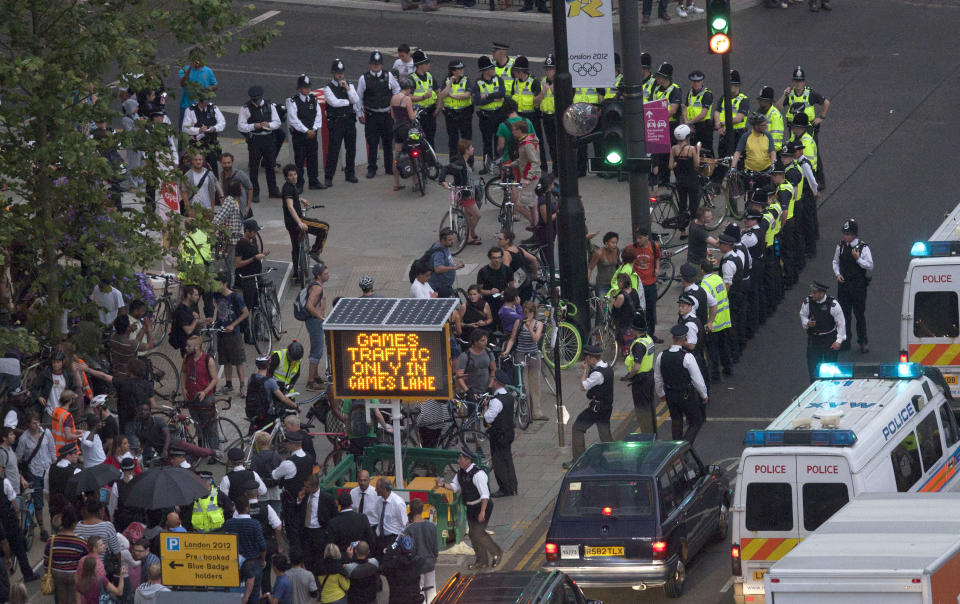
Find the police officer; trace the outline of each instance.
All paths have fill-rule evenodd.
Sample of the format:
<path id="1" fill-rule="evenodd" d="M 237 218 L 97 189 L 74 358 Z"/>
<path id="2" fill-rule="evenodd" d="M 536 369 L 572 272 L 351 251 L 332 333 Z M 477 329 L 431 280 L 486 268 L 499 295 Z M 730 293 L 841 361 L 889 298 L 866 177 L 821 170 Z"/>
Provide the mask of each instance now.
<path id="1" fill-rule="evenodd" d="M 669 349 L 659 354 L 654 364 L 654 376 L 656 393 L 659 400 L 665 402 L 670 413 L 672 436 L 674 440 L 686 440 L 692 444 L 704 421 L 703 406 L 708 402 L 708 391 L 699 366 L 694 356 L 684 346 L 689 328 L 685 325 L 677 324 L 670 328 L 673 343 Z M 687 423 L 687 431 L 682 430 L 684 418 Z"/>
<path id="2" fill-rule="evenodd" d="M 466 567 L 471 570 L 480 570 L 489 567 L 496 568 L 502 558 L 502 549 L 497 545 L 486 531 L 494 506 L 489 491 L 489 480 L 487 473 L 474 464 L 472 452 L 463 448 L 458 454 L 457 460 L 458 468 L 451 483 L 446 483 L 441 476 L 436 477 L 436 486 L 451 489 L 454 493 L 460 492 L 466 511 L 470 539 L 476 554 L 475 561 Z"/>
<path id="3" fill-rule="evenodd" d="M 228 471 L 221 480 L 219 487 L 221 491 L 226 492 L 232 501 L 236 501 L 240 498 L 247 496 L 245 485 L 251 480 L 257 485 L 258 495 L 267 496 L 267 487 L 262 479 L 255 471 L 248 469 L 244 466 L 244 453 L 242 449 L 235 447 L 228 450 L 227 454 L 228 460 Z"/>
<path id="4" fill-rule="evenodd" d="M 779 153 L 785 140 L 784 120 L 781 113 L 774 104 L 774 92 L 772 87 L 768 86 L 764 86 L 760 94 L 757 98 L 758 108 L 758 112 L 766 118 L 767 122 L 767 133 L 773 138 L 775 150 Z"/>
<path id="5" fill-rule="evenodd" d="M 509 57 L 507 52 L 511 47 L 507 44 L 494 41 L 492 44 L 492 56 L 495 68 L 495 75 L 501 79 L 504 85 L 504 89 L 508 91 L 512 90 L 512 81 L 514 77 L 512 71 L 515 63 L 515 59 Z"/>
<path id="6" fill-rule="evenodd" d="M 784 166 L 784 183 L 790 186 L 791 196 L 789 202 L 784 207 L 784 218 L 781 238 L 783 253 L 784 289 L 789 289 L 797 283 L 800 271 L 804 268 L 806 260 L 804 240 L 800 227 L 801 213 L 799 209 L 801 204 L 805 187 L 803 172 L 799 164 L 794 161 L 796 144 L 791 142 L 786 142 L 780 153 L 780 159 Z M 784 185 L 778 185 L 778 198 L 783 199 Z"/>
<path id="7" fill-rule="evenodd" d="M 716 300 L 716 311 L 712 319 L 712 325 L 707 325 L 706 343 L 711 373 L 710 378 L 711 382 L 719 382 L 721 367 L 724 376 L 732 376 L 731 338 L 733 332 L 729 297 L 727 289 L 721 277 L 717 274 L 718 266 L 710 259 L 706 259 L 700 264 L 703 275 L 700 286 Z"/>
<path id="8" fill-rule="evenodd" d="M 272 350 L 271 357 L 276 357 L 276 364 L 272 374 L 284 392 L 289 392 L 299 377 L 301 364 L 304 352 L 303 345 L 293 339 L 286 349 Z M 271 365 L 275 364 L 271 358 Z"/>
<path id="9" fill-rule="evenodd" d="M 282 527 L 282 523 L 279 517 L 272 507 L 260 501 L 259 486 L 255 480 L 249 479 L 242 486 L 242 493 L 249 503 L 248 515 L 259 523 L 266 542 L 266 554 L 268 560 L 279 551 L 279 540 Z M 271 565 L 267 564 L 264 568 L 261 577 L 261 592 L 270 592 L 270 571 Z"/>
<path id="10" fill-rule="evenodd" d="M 511 448 L 515 436 L 514 425 L 514 398 L 504 386 L 513 383 L 510 373 L 502 369 L 496 369 L 493 380 L 493 396 L 485 405 L 483 415 L 490 441 L 492 463 L 499 489 L 490 496 L 496 498 L 517 495 L 518 486 Z"/>
<path id="11" fill-rule="evenodd" d="M 690 73 L 688 77 L 691 83 L 691 87 L 686 97 L 684 122 L 691 127 L 693 134 L 690 143 L 694 145 L 700 143 L 702 147 L 701 156 L 713 157 L 713 128 L 712 109 L 714 100 L 712 91 L 704 85 L 705 74 L 701 71 L 695 70 Z"/>
<path id="12" fill-rule="evenodd" d="M 283 522 L 291 549 L 300 547 L 302 541 L 301 537 L 304 527 L 304 515 L 299 505 L 299 498 L 305 482 L 308 476 L 312 475 L 316 460 L 302 449 L 302 442 L 305 437 L 301 432 L 284 431 L 285 444 L 290 456 L 274 469 L 271 476 L 274 480 L 279 481 L 282 487 L 281 499 L 283 515 Z"/>
<path id="13" fill-rule="evenodd" d="M 697 267 L 689 263 L 684 263 L 680 268 L 682 293 L 691 296 L 693 300 L 693 311 L 707 332 L 715 317 L 717 301 L 712 294 L 698 284 L 699 276 L 699 271 Z"/>
<path id="14" fill-rule="evenodd" d="M 215 177 L 219 177 L 218 171 L 220 158 L 222 151 L 218 141 L 218 136 L 225 128 L 225 119 L 219 108 L 211 102 L 215 95 L 213 91 L 203 90 L 197 94 L 198 101 L 185 110 L 182 123 L 182 131 L 189 136 L 192 144 L 202 152 Z"/>
<path id="15" fill-rule="evenodd" d="M 263 166 L 268 187 L 269 197 L 278 199 L 282 196 L 276 182 L 275 165 L 277 150 L 274 132 L 280 128 L 281 124 L 280 118 L 273 104 L 265 101 L 263 97 L 264 92 L 262 86 L 254 85 L 247 90 L 250 100 L 241 107 L 238 116 L 238 130 L 246 137 L 248 150 L 248 173 L 253 185 L 253 202 L 259 202 L 259 168 Z"/>
<path id="16" fill-rule="evenodd" d="M 834 273 L 838 283 L 838 301 L 843 311 L 845 326 L 845 338 L 842 349 L 847 351 L 851 345 L 851 311 L 855 317 L 857 324 L 857 340 L 862 354 L 869 351 L 866 329 L 865 308 L 867 289 L 870 282 L 870 272 L 874 267 L 871 249 L 864 241 L 858 238 L 858 223 L 851 217 L 842 224 L 842 238 L 837 244 L 832 264 Z"/>
<path id="17" fill-rule="evenodd" d="M 791 140 L 788 144 L 793 152 L 792 164 L 785 166 L 791 170 L 799 170 L 802 175 L 803 186 L 799 188 L 799 195 L 800 203 L 798 208 L 800 221 L 798 226 L 802 239 L 806 258 L 814 258 L 816 254 L 816 242 L 819 238 L 819 226 L 817 200 L 819 193 L 819 183 L 815 174 L 816 168 L 802 143 L 796 140 Z M 796 119 L 796 124 L 806 119 L 801 113 Z M 808 138 L 808 142 L 812 142 L 812 138 L 806 132 L 803 136 Z M 798 127 L 794 126 L 795 132 Z"/>
<path id="18" fill-rule="evenodd" d="M 741 79 L 738 70 L 731 70 L 729 79 L 732 98 L 730 102 L 732 117 L 733 136 L 729 138 L 729 147 L 726 132 L 725 111 L 727 99 L 722 97 L 718 102 L 714 114 L 714 128 L 718 133 L 718 158 L 732 155 L 741 136 L 745 131 L 747 123 L 746 117 L 749 112 L 749 98 L 740 91 Z"/>
<path id="19" fill-rule="evenodd" d="M 213 474 L 208 471 L 201 471 L 197 474 L 209 490 L 208 495 L 195 501 L 193 505 L 190 523 L 193 531 L 206 532 L 211 532 L 220 528 L 225 520 L 225 509 L 232 509 L 232 503 L 224 499 L 224 494 L 213 486 Z"/>
<path id="20" fill-rule="evenodd" d="M 654 402 L 654 387 L 653 366 L 655 355 L 655 345 L 652 339 L 646 332 L 646 323 L 642 312 L 635 312 L 632 321 L 632 327 L 635 338 L 632 342 L 625 358 L 625 363 L 628 371 L 622 380 L 630 382 L 635 414 L 638 422 L 638 430 L 642 433 L 656 433 L 656 406 Z"/>
<path id="21" fill-rule="evenodd" d="M 382 146 L 384 171 L 389 175 L 393 175 L 393 157 L 392 150 L 393 122 L 390 112 L 390 102 L 392 95 L 400 93 L 400 86 L 392 73 L 383 70 L 383 58 L 381 52 L 377 50 L 370 54 L 369 63 L 370 69 L 360 77 L 356 89 L 364 111 L 359 117 L 361 123 L 365 125 L 365 136 L 368 148 L 368 166 L 366 177 L 370 179 L 376 177 L 378 148 Z"/>
<path id="22" fill-rule="evenodd" d="M 615 77 L 614 86 L 605 89 L 602 99 L 604 101 L 618 99 L 622 98 L 622 86 L 623 74 L 621 70 L 621 54 L 614 52 Z"/>
<path id="23" fill-rule="evenodd" d="M 332 79 L 324 89 L 328 134 L 327 148 L 325 152 L 324 183 L 327 188 L 333 186 L 333 177 L 336 171 L 341 145 L 345 151 L 344 174 L 347 181 L 353 183 L 358 182 L 355 172 L 356 144 L 356 116 L 363 113 L 359 97 L 353 85 L 347 81 L 344 72 L 344 63 L 337 57 L 331 65 Z"/>
<path id="24" fill-rule="evenodd" d="M 478 60 L 478 68 L 481 76 L 474 84 L 472 92 L 473 105 L 477 108 L 479 127 L 481 133 L 484 162 L 479 174 L 483 175 L 488 173 L 490 165 L 496 155 L 496 130 L 502 120 L 501 108 L 506 94 L 506 87 L 502 78 L 496 74 L 494 65 L 487 56 L 481 56 Z"/>
<path id="25" fill-rule="evenodd" d="M 710 384 L 707 380 L 707 370 L 705 344 L 705 330 L 704 325 L 699 319 L 694 311 L 697 301 L 693 295 L 685 293 L 680 295 L 677 301 L 678 309 L 678 319 L 677 324 L 685 327 L 687 331 L 683 347 L 693 355 L 701 372 L 705 384 Z"/>
<path id="26" fill-rule="evenodd" d="M 744 229 L 741 235 L 741 242 L 750 256 L 750 276 L 749 281 L 746 335 L 748 339 L 752 338 L 757 328 L 765 319 L 764 301 L 761 296 L 763 284 L 764 255 L 765 237 L 761 224 L 763 218 L 762 213 L 755 209 L 751 208 L 745 211 L 743 222 Z M 754 194 L 766 201 L 766 191 L 759 188 Z"/>
<path id="27" fill-rule="evenodd" d="M 529 75 L 529 62 L 527 57 L 520 55 L 514 60 L 513 71 L 514 77 L 511 88 L 511 96 L 517 104 L 519 116 L 532 122 L 538 140 L 541 141 L 540 148 L 541 167 L 546 165 L 546 150 L 543 142 L 544 134 L 539 113 L 537 109 L 543 98 L 544 92 L 541 81 Z"/>
<path id="28" fill-rule="evenodd" d="M 726 230 L 719 238 L 718 245 L 723 256 L 720 261 L 720 275 L 729 296 L 733 330 L 730 349 L 733 362 L 739 360 L 746 341 L 745 333 L 747 318 L 747 303 L 746 298 L 749 282 L 744 282 L 748 270 L 744 256 L 735 248 L 739 243 L 739 238 Z"/>
<path id="29" fill-rule="evenodd" d="M 548 145 L 552 168 L 551 172 L 556 172 L 557 157 L 556 106 L 554 90 L 554 80 L 556 72 L 556 61 L 554 53 L 547 53 L 544 64 L 544 75 L 541 79 L 541 96 L 539 104 L 539 111 L 542 122 L 542 130 L 546 137 L 546 142 L 541 137 L 541 167 L 546 172 L 545 151 Z"/>
<path id="30" fill-rule="evenodd" d="M 641 85 L 643 93 L 643 99 L 645 103 L 653 99 L 653 88 L 656 84 L 656 80 L 652 72 L 652 58 L 650 54 L 646 52 L 641 52 Z"/>
<path id="31" fill-rule="evenodd" d="M 439 112 L 438 97 L 437 91 L 438 85 L 429 71 L 431 63 L 430 59 L 423 51 L 418 49 L 411 53 L 415 68 L 410 77 L 415 86 L 412 98 L 415 108 L 422 110 L 418 118 L 425 136 L 431 147 L 435 147 L 436 125 L 436 117 Z"/>
<path id="32" fill-rule="evenodd" d="M 815 379 L 818 365 L 823 362 L 836 362 L 839 351 L 845 339 L 846 330 L 843 312 L 838 302 L 826 294 L 828 286 L 814 280 L 810 285 L 811 293 L 803 301 L 800 311 L 801 326 L 806 330 L 808 336 L 806 353 L 808 373 L 811 382 Z"/>
<path id="33" fill-rule="evenodd" d="M 460 139 L 472 140 L 472 126 L 473 106 L 471 86 L 467 78 L 464 74 L 464 65 L 461 59 L 454 59 L 448 63 L 448 74 L 438 98 L 443 108 L 446 130 L 448 137 L 448 153 L 451 158 L 457 156 L 457 145 Z"/>
<path id="34" fill-rule="evenodd" d="M 762 214 L 761 230 L 764 234 L 764 257 L 763 280 L 761 296 L 765 305 L 761 310 L 764 317 L 772 314 L 782 297 L 782 283 L 779 242 L 782 210 L 778 197 L 781 193 L 778 188 L 783 182 L 783 166 L 779 162 L 773 167 L 771 184 L 768 189 L 763 189 L 765 195 L 756 197 L 749 207 Z M 792 195 L 792 191 L 785 190 L 781 192 L 788 199 Z M 764 198 L 761 203 L 760 197 Z"/>
<path id="35" fill-rule="evenodd" d="M 801 113 L 806 114 L 808 122 L 813 128 L 814 136 L 817 136 L 821 122 L 825 119 L 831 102 L 805 84 L 805 72 L 801 66 L 797 66 L 792 74 L 792 85 L 785 89 L 778 103 L 779 108 L 783 114 L 788 125 L 792 125 L 794 118 Z M 820 116 L 816 115 L 816 105 L 821 105 Z"/>
<path id="36" fill-rule="evenodd" d="M 316 97 L 311 92 L 311 79 L 305 74 L 301 74 L 297 81 L 297 93 L 286 100 L 287 121 L 290 132 L 298 178 L 297 188 L 302 192 L 304 184 L 304 164 L 306 166 L 310 189 L 326 189 L 319 179 L 319 164 L 318 160 L 319 144 L 317 136 L 322 125 L 322 116 Z"/>
<path id="37" fill-rule="evenodd" d="M 613 369 L 601 360 L 602 348 L 586 344 L 583 348 L 583 373 L 581 377 L 581 390 L 587 393 L 588 405 L 577 417 L 572 427 L 572 460 L 563 464 L 565 470 L 573 466 L 585 450 L 585 432 L 592 426 L 596 424 L 601 442 L 608 442 L 613 440 L 610 428 L 610 418 L 612 413 L 614 398 Z"/>
<path id="38" fill-rule="evenodd" d="M 672 81 L 674 68 L 669 62 L 662 62 L 655 76 L 656 83 L 652 90 L 652 100 L 667 100 L 671 146 L 678 143 L 673 131 L 680 121 L 680 110 L 682 98 L 680 88 L 677 84 Z M 653 156 L 657 171 L 658 180 L 659 184 L 667 184 L 670 180 L 670 173 L 668 166 L 670 153 L 660 153 Z"/>
<path id="39" fill-rule="evenodd" d="M 594 87 L 578 87 L 573 89 L 573 103 L 586 103 L 598 108 L 601 100 L 601 95 L 600 90 Z M 588 164 L 587 153 L 587 145 L 579 145 L 577 149 L 577 160 L 578 176 L 582 177 L 586 176 Z M 595 156 L 600 156 L 601 152 L 598 142 L 593 142 L 593 148 Z M 600 127 L 599 121 L 594 131 Z"/>

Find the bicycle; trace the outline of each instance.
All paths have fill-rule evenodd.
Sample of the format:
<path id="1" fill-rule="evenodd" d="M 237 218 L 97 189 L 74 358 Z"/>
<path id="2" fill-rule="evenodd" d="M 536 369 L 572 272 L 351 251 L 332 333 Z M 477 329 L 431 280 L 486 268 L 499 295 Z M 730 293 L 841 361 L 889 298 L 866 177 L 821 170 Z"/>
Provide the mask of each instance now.
<path id="1" fill-rule="evenodd" d="M 739 220 L 743 213 L 740 207 L 745 208 L 755 191 L 765 182 L 769 182 L 769 169 L 761 172 L 746 170 L 738 171 L 732 166 L 727 176 L 728 208 L 733 218 Z M 730 161 L 730 158 L 724 158 L 725 161 Z"/>
<path id="2" fill-rule="evenodd" d="M 297 255 L 298 255 L 297 270 L 295 277 L 304 288 L 312 279 L 310 275 L 310 254 L 309 231 L 301 231 L 299 239 Z M 302 218 L 306 218 L 308 211 L 313 209 L 324 208 L 325 206 L 321 204 L 302 206 Z M 322 236 L 318 253 L 322 251 L 326 236 L 326 232 Z M 329 224 L 326 228 L 329 229 Z"/>
<path id="3" fill-rule="evenodd" d="M 522 359 L 513 361 L 516 377 L 517 385 L 505 385 L 506 390 L 514 396 L 514 424 L 522 430 L 527 430 L 531 423 L 531 404 L 523 379 L 524 369 L 527 365 L 528 359 L 533 358 L 537 356 L 529 353 L 524 355 Z"/>
<path id="4" fill-rule="evenodd" d="M 519 185 L 515 180 L 513 170 L 511 166 L 504 166 L 501 159 L 497 159 L 490 166 L 491 171 L 495 169 L 499 169 L 499 177 L 487 180 L 484 186 L 484 196 L 490 203 L 499 208 L 507 201 L 511 200 L 510 193 L 510 188 Z"/>
<path id="5" fill-rule="evenodd" d="M 595 346 L 602 348 L 601 359 L 612 367 L 618 358 L 619 350 L 619 345 L 616 326 L 612 318 L 612 314 L 609 305 L 609 297 L 594 296 L 589 301 L 595 324 L 588 336 L 588 341 Z"/>
<path id="6" fill-rule="evenodd" d="M 501 231 L 506 232 L 513 232 L 514 214 L 515 205 L 511 197 L 507 196 L 500 206 L 498 214 L 498 221 Z M 519 183 L 510 182 L 501 184 L 506 192 L 513 188 L 520 189 L 522 185 Z"/>
<path id="7" fill-rule="evenodd" d="M 156 396 L 171 401 L 178 395 L 180 388 L 180 376 L 178 366 L 165 354 L 158 351 L 151 351 L 139 358 L 146 364 L 146 373 L 145 378 L 152 386 Z"/>
<path id="8" fill-rule="evenodd" d="M 449 186 L 449 199 L 450 207 L 444 214 L 440 224 L 440 229 L 446 227 L 450 228 L 455 237 L 454 245 L 450 248 L 451 254 L 457 255 L 464 249 L 468 242 L 469 238 L 469 233 L 468 220 L 460 202 L 465 191 L 472 191 L 472 187 Z"/>
<path id="9" fill-rule="evenodd" d="M 235 446 L 243 449 L 245 441 L 244 437 L 238 425 L 232 420 L 222 415 L 221 411 L 228 411 L 232 404 L 232 399 L 228 398 L 216 400 L 214 406 L 214 414 L 199 425 L 190 415 L 183 412 L 183 407 L 198 409 L 189 401 L 175 401 L 170 405 L 161 405 L 154 411 L 154 415 L 162 415 L 168 418 L 168 425 L 171 430 L 171 440 L 175 438 L 202 447 L 213 448 L 205 441 L 204 430 L 210 422 L 216 421 L 219 442 L 222 447 L 224 443 L 230 443 L 226 450 Z M 192 467 L 196 467 L 201 459 L 188 456 L 188 461 Z M 215 459 L 220 463 L 227 464 L 226 460 L 215 451 Z M 217 408 L 225 403 L 222 410 Z"/>
<path id="10" fill-rule="evenodd" d="M 153 323 L 153 341 L 158 343 L 164 341 L 169 332 L 172 321 L 173 312 L 177 305 L 177 301 L 175 300 L 170 287 L 172 282 L 176 284 L 177 280 L 173 275 L 167 274 L 162 274 L 147 273 L 147 277 L 164 280 L 163 293 L 156 300 L 151 311 Z"/>
<path id="11" fill-rule="evenodd" d="M 279 341 L 284 333 L 282 326 L 282 318 L 279 303 L 273 282 L 263 277 L 277 269 L 269 268 L 265 271 L 257 274 L 240 276 L 241 279 L 256 278 L 257 298 L 257 307 L 251 311 L 248 321 L 248 335 L 259 355 L 264 355 L 271 351 L 272 340 L 271 335 Z"/>
<path id="12" fill-rule="evenodd" d="M 579 330 L 574 324 L 567 322 L 565 318 L 576 316 L 578 308 L 571 302 L 560 299 L 555 310 L 551 302 L 544 302 L 541 307 L 545 329 L 542 339 L 541 349 L 544 360 L 552 370 L 554 366 L 554 349 L 559 340 L 559 362 L 561 369 L 566 369 L 572 366 L 581 356 L 583 343 Z"/>
<path id="13" fill-rule="evenodd" d="M 681 217 L 679 213 L 679 207 L 676 189 L 674 185 L 668 183 L 662 186 L 667 188 L 666 192 L 650 197 L 650 214 L 651 236 L 658 238 L 662 246 L 666 246 L 673 240 L 681 226 L 681 220 L 685 221 L 686 217 Z"/>
<path id="14" fill-rule="evenodd" d="M 660 261 L 660 267 L 657 273 L 657 300 L 661 299 L 670 289 L 675 281 L 680 281 L 676 274 L 676 268 L 672 260 L 672 257 L 686 250 L 688 246 L 684 245 L 675 249 L 662 251 Z"/>
<path id="15" fill-rule="evenodd" d="M 36 538 L 37 528 L 39 524 L 36 513 L 36 508 L 32 496 L 35 490 L 27 488 L 23 490 L 17 497 L 17 501 L 20 512 L 20 526 L 27 553 L 31 550 Z M 13 555 L 13 569 L 16 570 L 17 564 L 17 557 Z"/>
<path id="16" fill-rule="evenodd" d="M 256 432 L 267 432 L 270 436 L 271 447 L 275 450 L 279 450 L 279 446 L 284 440 L 284 433 L 283 420 L 286 414 L 282 414 L 255 431 L 249 429 L 247 437 L 238 438 L 227 445 L 226 449 L 237 448 L 246 451 L 244 459 L 245 465 L 249 465 L 254 454 L 260 451 L 255 444 L 255 436 Z M 299 402 L 294 401 L 299 406 L 316 404 L 322 397 L 326 398 L 326 392 L 322 392 L 305 401 Z M 307 415 L 307 422 L 301 424 L 302 429 L 312 427 L 312 418 L 317 416 L 311 414 L 312 408 Z M 286 395 L 293 400 L 300 394 L 294 391 Z M 246 450 L 246 439 L 250 438 L 250 448 Z M 246 417 L 248 423 L 252 425 L 254 420 Z"/>
<path id="17" fill-rule="evenodd" d="M 731 208 L 729 203 L 718 202 L 717 198 L 721 195 L 721 189 L 720 182 L 712 178 L 717 167 L 729 168 L 729 160 L 716 160 L 712 158 L 702 157 L 699 174 L 699 207 L 703 207 L 711 210 L 712 220 L 702 225 L 709 231 L 717 230 L 727 216 L 739 221 L 740 216 L 735 215 L 734 208 Z"/>

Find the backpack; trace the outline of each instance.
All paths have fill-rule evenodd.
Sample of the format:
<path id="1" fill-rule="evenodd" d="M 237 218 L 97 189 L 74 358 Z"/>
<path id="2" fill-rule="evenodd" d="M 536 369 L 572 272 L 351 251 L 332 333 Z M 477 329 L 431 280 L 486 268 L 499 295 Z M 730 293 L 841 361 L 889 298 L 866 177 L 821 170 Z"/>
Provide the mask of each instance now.
<path id="1" fill-rule="evenodd" d="M 432 268 L 432 266 L 430 261 L 433 254 L 436 250 L 435 245 L 431 245 L 429 249 L 423 253 L 420 257 L 412 262 L 409 268 L 408 273 L 409 282 L 412 284 L 416 278 L 419 265 L 420 266 L 428 266 Z"/>
<path id="2" fill-rule="evenodd" d="M 359 401 L 352 401 L 349 413 L 348 421 L 350 428 L 350 432 L 355 435 L 366 435 L 369 430 L 369 425 L 366 416 L 366 409 L 364 404 L 357 404 Z"/>
<path id="3" fill-rule="evenodd" d="M 307 300 L 309 296 L 309 292 L 310 288 L 320 284 L 316 283 L 312 283 L 301 289 L 297 296 L 293 305 L 293 314 L 295 319 L 301 321 L 305 321 L 311 316 L 307 308 Z"/>
<path id="4" fill-rule="evenodd" d="M 269 412 L 270 404 L 270 395 L 266 392 L 265 383 L 267 376 L 262 376 L 255 374 L 250 378 L 245 399 L 245 415 L 249 418 L 258 418 L 266 416 Z"/>

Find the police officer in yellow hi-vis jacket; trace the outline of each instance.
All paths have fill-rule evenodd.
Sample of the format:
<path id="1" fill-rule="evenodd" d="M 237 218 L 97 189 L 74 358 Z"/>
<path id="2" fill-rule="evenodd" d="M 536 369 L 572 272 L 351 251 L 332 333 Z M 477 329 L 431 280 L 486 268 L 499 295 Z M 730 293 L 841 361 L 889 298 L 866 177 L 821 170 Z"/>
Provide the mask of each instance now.
<path id="1" fill-rule="evenodd" d="M 473 103 L 477 110 L 482 141 L 484 164 L 478 174 L 483 175 L 489 173 L 489 166 L 496 155 L 496 130 L 502 120 L 501 108 L 506 94 L 506 86 L 503 79 L 496 74 L 493 62 L 486 56 L 481 56 L 478 60 L 478 68 L 481 76 L 475 83 L 472 91 Z"/>
<path id="2" fill-rule="evenodd" d="M 423 51 L 418 49 L 412 53 L 415 70 L 409 77 L 413 80 L 415 87 L 412 100 L 416 109 L 421 110 L 419 121 L 425 136 L 431 146 L 435 148 L 436 122 L 436 116 L 439 112 L 438 94 L 437 92 L 438 86 L 433 76 L 429 71 L 431 62 L 429 58 Z"/>
<path id="3" fill-rule="evenodd" d="M 639 426 L 638 430 L 642 433 L 655 433 L 657 425 L 656 416 L 656 401 L 654 395 L 654 386 L 653 365 L 655 357 L 655 344 L 646 330 L 646 323 L 642 311 L 637 311 L 633 316 L 632 327 L 635 337 L 625 358 L 625 362 L 628 372 L 623 379 L 630 382 L 635 412 Z"/>

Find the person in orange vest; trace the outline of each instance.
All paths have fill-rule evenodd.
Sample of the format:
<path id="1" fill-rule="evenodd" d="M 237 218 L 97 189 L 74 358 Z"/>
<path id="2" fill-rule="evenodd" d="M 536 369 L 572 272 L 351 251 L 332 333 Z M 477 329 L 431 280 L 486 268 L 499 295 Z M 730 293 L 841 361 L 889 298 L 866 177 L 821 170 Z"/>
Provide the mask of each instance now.
<path id="1" fill-rule="evenodd" d="M 87 366 L 86 362 L 76 354 L 76 348 L 71 342 L 64 342 L 61 347 L 65 356 L 64 365 L 64 370 L 72 373 L 77 381 L 76 391 L 83 396 L 78 399 L 78 408 L 74 411 L 80 416 L 85 413 L 86 405 L 92 400 L 94 393 L 88 377 L 81 368 Z"/>
<path id="2" fill-rule="evenodd" d="M 73 390 L 64 390 L 60 395 L 57 406 L 52 413 L 51 432 L 53 436 L 56 447 L 59 452 L 63 446 L 70 442 L 76 441 L 81 437 L 82 433 L 76 430 L 74 419 L 72 414 L 70 413 L 69 408 L 76 400 L 78 396 Z"/>

